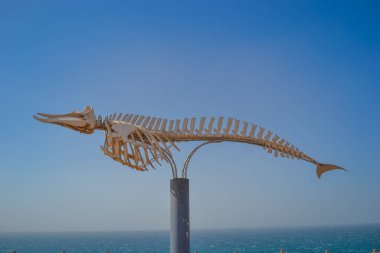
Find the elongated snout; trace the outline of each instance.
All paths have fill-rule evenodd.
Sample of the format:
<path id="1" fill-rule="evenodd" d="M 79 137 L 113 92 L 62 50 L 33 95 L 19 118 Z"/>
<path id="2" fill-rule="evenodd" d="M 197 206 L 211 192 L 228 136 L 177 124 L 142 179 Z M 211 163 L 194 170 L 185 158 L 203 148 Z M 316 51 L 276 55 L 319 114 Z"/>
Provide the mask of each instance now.
<path id="1" fill-rule="evenodd" d="M 33 118 L 41 122 L 45 123 L 49 123 L 63 126 L 80 127 L 84 127 L 87 123 L 84 119 L 77 117 L 75 117 L 70 114 L 62 115 L 48 114 L 37 113 L 39 116 L 43 116 L 44 118 L 33 115 Z"/>
<path id="2" fill-rule="evenodd" d="M 41 122 L 46 123 L 58 125 L 77 131 L 88 134 L 93 133 L 96 124 L 96 120 L 93 109 L 87 106 L 83 112 L 74 112 L 66 114 L 55 114 L 37 113 L 37 115 L 33 115 L 33 118 Z"/>

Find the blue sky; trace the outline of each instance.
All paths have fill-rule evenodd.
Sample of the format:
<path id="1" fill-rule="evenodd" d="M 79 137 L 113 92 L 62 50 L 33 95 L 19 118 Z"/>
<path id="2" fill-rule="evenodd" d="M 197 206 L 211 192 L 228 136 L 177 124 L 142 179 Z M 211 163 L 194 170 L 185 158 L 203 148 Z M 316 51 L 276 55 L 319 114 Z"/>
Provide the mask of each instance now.
<path id="1" fill-rule="evenodd" d="M 255 146 L 229 143 L 210 145 L 195 156 L 189 168 L 192 228 L 272 227 L 372 223 L 380 223 L 379 181 L 380 175 L 378 148 L 380 119 L 380 33 L 379 2 L 372 1 L 1 1 L 0 6 L 0 113 L 1 117 L 0 148 L 0 231 L 75 231 L 169 229 L 169 167 L 165 166 L 149 173 L 140 173 L 120 165 L 103 155 L 99 148 L 105 139 L 103 133 L 84 135 L 60 127 L 42 124 L 32 119 L 35 112 L 64 113 L 91 105 L 99 115 L 122 112 L 174 118 L 209 116 L 231 116 L 261 125 L 284 137 L 321 162 L 337 164 L 348 169 L 349 174 L 338 171 L 326 174 L 319 180 L 312 165 L 301 161 L 275 158 Z M 194 144 L 181 144 L 182 151 L 176 154 L 178 164 L 182 164 Z"/>

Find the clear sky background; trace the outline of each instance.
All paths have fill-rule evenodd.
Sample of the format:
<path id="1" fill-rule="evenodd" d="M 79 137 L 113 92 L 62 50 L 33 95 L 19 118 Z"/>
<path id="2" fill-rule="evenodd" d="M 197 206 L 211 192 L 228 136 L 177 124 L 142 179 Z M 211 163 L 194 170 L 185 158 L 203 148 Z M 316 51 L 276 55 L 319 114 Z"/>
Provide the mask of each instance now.
<path id="1" fill-rule="evenodd" d="M 380 101 L 380 5 L 377 1 L 53 1 L 15 1 L 0 2 L 0 155 L 0 231 L 77 231 L 169 229 L 169 188 L 170 170 L 168 166 L 146 173 L 136 172 L 103 155 L 99 148 L 105 139 L 102 132 L 85 135 L 56 126 L 43 124 L 31 118 L 35 112 L 67 113 L 91 104 L 100 115 L 121 112 L 175 118 L 198 116 L 231 116 L 261 125 L 284 137 L 321 162 L 337 164 L 348 169 L 349 173 L 339 171 L 327 173 L 319 181 L 313 165 L 302 161 L 276 158 L 255 146 L 225 143 L 207 146 L 194 157 L 189 169 L 191 204 L 191 225 L 193 229 L 214 228 L 271 227 L 374 223 L 380 223 L 380 157 L 379 153 Z M 177 154 L 177 163 L 181 165 L 194 144 L 181 144 L 182 151 Z"/>

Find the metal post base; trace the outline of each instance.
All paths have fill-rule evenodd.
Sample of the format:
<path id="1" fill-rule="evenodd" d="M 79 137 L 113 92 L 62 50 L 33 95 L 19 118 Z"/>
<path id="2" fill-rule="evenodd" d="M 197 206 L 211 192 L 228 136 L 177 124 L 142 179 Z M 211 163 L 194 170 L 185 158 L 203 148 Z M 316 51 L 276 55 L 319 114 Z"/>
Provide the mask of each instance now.
<path id="1" fill-rule="evenodd" d="M 171 215 L 170 248 L 170 253 L 190 253 L 190 231 L 189 208 L 189 180 L 186 178 L 176 178 L 171 180 L 170 181 L 170 195 Z"/>

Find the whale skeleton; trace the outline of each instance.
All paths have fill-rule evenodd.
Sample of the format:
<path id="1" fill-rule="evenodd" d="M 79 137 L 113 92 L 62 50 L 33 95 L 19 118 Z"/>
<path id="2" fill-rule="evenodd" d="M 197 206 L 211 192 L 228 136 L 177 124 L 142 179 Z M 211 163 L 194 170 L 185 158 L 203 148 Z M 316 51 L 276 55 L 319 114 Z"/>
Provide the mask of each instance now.
<path id="1" fill-rule="evenodd" d="M 92 107 L 87 106 L 82 112 L 76 111 L 66 114 L 50 114 L 38 113 L 32 116 L 39 121 L 58 125 L 87 134 L 91 134 L 96 130 L 102 130 L 105 134 L 105 141 L 101 148 L 104 154 L 124 165 L 139 171 L 146 171 L 150 167 L 154 168 L 155 163 L 161 165 L 162 160 L 175 167 L 172 150 L 180 148 L 176 145 L 180 142 L 199 141 L 204 142 L 194 150 L 194 152 L 201 146 L 210 143 L 225 142 L 237 142 L 257 145 L 265 149 L 268 153 L 272 153 L 275 157 L 294 158 L 306 161 L 317 165 L 316 172 L 319 179 L 324 172 L 338 169 L 345 170 L 344 168 L 330 164 L 323 164 L 315 160 L 284 139 L 270 131 L 257 125 L 229 117 L 225 119 L 224 117 L 196 118 L 188 118 L 172 120 L 155 117 L 131 114 L 114 113 L 104 118 L 100 116 L 96 117 Z M 172 176 L 177 177 L 176 170 Z M 187 172 L 183 172 L 184 178 Z"/>

